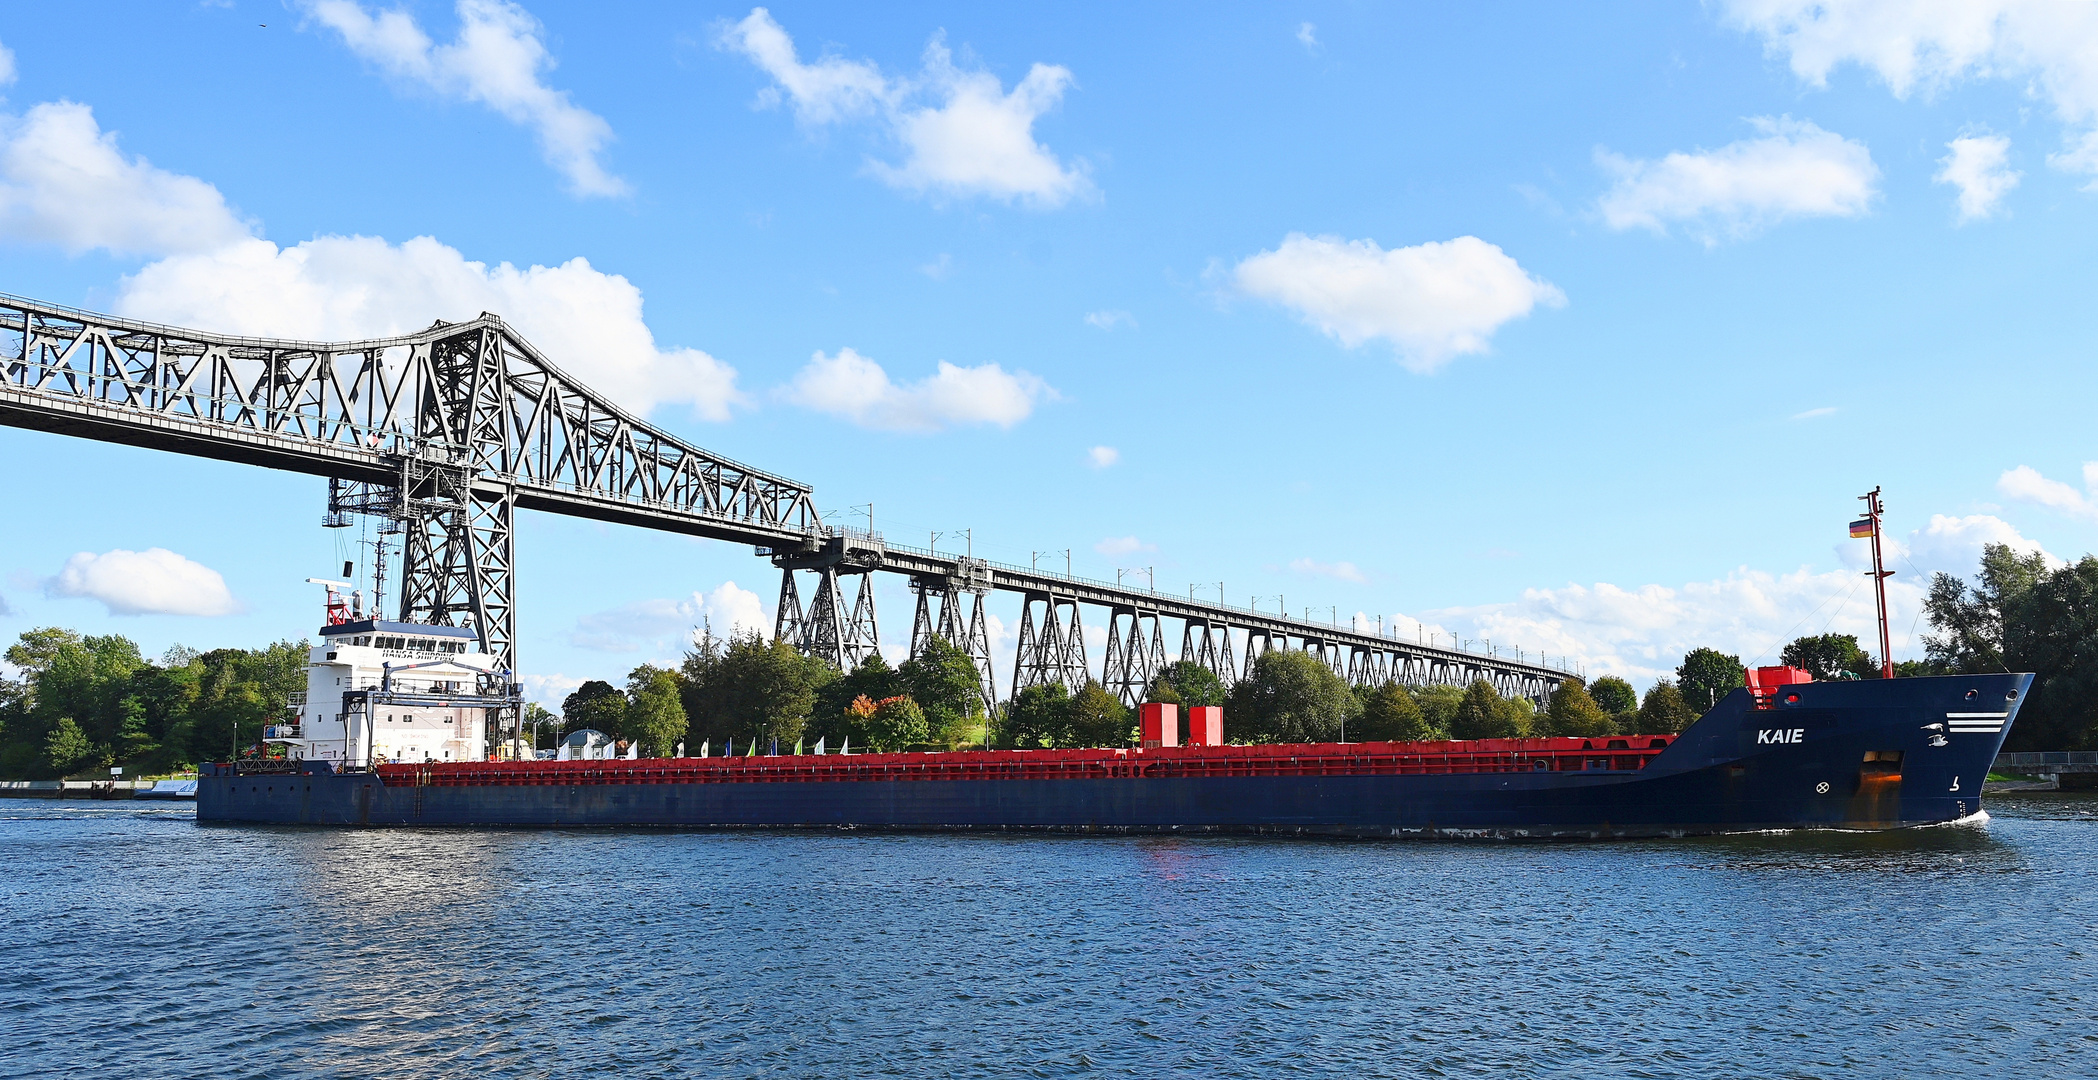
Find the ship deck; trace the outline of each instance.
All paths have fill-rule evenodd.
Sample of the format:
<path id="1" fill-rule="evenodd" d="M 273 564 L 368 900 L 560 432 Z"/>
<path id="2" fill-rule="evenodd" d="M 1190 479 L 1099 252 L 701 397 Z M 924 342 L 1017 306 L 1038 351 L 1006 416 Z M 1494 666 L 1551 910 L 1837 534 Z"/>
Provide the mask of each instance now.
<path id="1" fill-rule="evenodd" d="M 559 761 L 461 762 L 377 765 L 371 771 L 388 787 L 836 782 L 841 781 L 1078 779 L 1264 776 L 1354 776 L 1641 770 L 1674 741 L 1670 734 L 1597 738 L 1534 738 L 1407 743 L 1383 742 L 1206 746 L 1105 749 L 1019 750 Z"/>

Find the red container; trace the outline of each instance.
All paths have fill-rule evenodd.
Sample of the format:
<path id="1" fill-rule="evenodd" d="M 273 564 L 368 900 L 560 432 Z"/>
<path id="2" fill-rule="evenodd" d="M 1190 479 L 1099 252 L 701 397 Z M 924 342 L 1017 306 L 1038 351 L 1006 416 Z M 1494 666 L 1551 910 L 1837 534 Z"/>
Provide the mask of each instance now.
<path id="1" fill-rule="evenodd" d="M 1196 706 L 1189 709 L 1187 745 L 1219 746 L 1223 744 L 1223 727 L 1222 710 L 1220 706 Z"/>
<path id="2" fill-rule="evenodd" d="M 1178 745 L 1178 705 L 1162 703 L 1145 703 L 1140 707 L 1141 719 L 1141 745 L 1146 748 L 1174 747 Z"/>

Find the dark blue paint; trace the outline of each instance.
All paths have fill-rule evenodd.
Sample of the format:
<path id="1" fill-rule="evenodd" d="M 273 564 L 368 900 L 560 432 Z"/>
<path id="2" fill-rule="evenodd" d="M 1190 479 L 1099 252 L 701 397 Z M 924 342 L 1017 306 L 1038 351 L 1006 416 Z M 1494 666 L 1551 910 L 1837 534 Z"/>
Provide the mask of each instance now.
<path id="1" fill-rule="evenodd" d="M 199 784 L 199 821 L 328 825 L 429 825 L 753 827 L 841 827 L 902 830 L 1013 829 L 1296 833 L 1345 836 L 1605 838 L 1809 827 L 1880 829 L 1948 822 L 1979 812 L 1979 789 L 2032 677 L 2008 674 L 1805 684 L 1785 689 L 1799 700 L 1759 711 L 1745 691 L 1736 691 L 1642 770 L 1395 776 L 1257 777 L 494 786 L 387 786 L 367 774 L 334 774 L 322 763 L 301 775 L 241 776 L 214 766 Z M 1949 733 L 1942 748 L 1931 743 L 1947 712 L 2010 711 L 2002 733 Z M 1860 774 L 1866 751 L 1903 753 L 1900 782 L 1875 796 Z M 1763 730 L 1803 731 L 1799 743 L 1762 744 L 1756 735 Z"/>

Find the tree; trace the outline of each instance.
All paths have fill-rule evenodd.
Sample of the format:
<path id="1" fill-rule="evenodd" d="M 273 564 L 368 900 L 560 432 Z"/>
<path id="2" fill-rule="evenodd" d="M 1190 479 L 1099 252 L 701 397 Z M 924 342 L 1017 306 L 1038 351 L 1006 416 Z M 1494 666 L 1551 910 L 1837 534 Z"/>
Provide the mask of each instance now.
<path id="1" fill-rule="evenodd" d="M 597 730 L 615 739 L 625 737 L 625 719 L 628 706 L 627 696 L 609 683 L 599 680 L 587 681 L 564 699 L 562 708 L 563 724 L 561 734 L 565 736 L 586 729 Z"/>
<path id="2" fill-rule="evenodd" d="M 1387 683 L 1368 694 L 1363 701 L 1359 719 L 1350 734 L 1362 741 L 1381 741 L 1408 742 L 1429 740 L 1434 734 L 1413 695 L 1404 687 L 1395 683 Z"/>
<path id="3" fill-rule="evenodd" d="M 1637 712 L 1639 705 L 1639 699 L 1630 683 L 1620 677 L 1607 675 L 1598 678 L 1588 686 L 1588 693 L 1598 706 L 1609 715 L 1620 731 L 1630 730 L 1628 725 Z"/>
<path id="4" fill-rule="evenodd" d="M 149 726 L 145 703 L 137 694 L 125 696 L 120 704 L 121 718 L 112 749 L 116 760 L 129 761 L 144 756 L 157 748 L 157 743 Z"/>
<path id="5" fill-rule="evenodd" d="M 1739 657 L 1700 647 L 1687 653 L 1677 671 L 1677 690 L 1691 708 L 1701 714 L 1707 711 L 1736 688 L 1745 687 L 1745 673 Z"/>
<path id="6" fill-rule="evenodd" d="M 935 741 L 957 746 L 979 741 L 975 725 L 983 716 L 979 677 L 973 661 L 961 648 L 936 635 L 927 640 L 921 655 L 906 662 L 897 670 L 908 694 L 923 710 L 930 733 Z"/>
<path id="7" fill-rule="evenodd" d="M 824 739 L 835 745 L 847 737 L 866 745 L 868 736 L 864 723 L 875 703 L 907 693 L 902 677 L 877 653 L 870 655 L 853 671 L 823 683 L 817 688 L 810 718 L 802 736 L 806 739 Z M 867 698 L 867 710 L 863 712 L 855 705 L 860 698 Z"/>
<path id="8" fill-rule="evenodd" d="M 1616 725 L 1578 679 L 1566 679 L 1553 693 L 1542 724 L 1542 733 L 1556 737 L 1593 738 L 1616 733 Z"/>
<path id="9" fill-rule="evenodd" d="M 1347 684 L 1317 657 L 1302 651 L 1272 650 L 1257 657 L 1250 671 L 1228 694 L 1226 710 L 1234 731 L 1250 742 L 1281 743 L 1334 741 L 1341 737 L 1345 723 L 1353 719 L 1359 704 Z"/>
<path id="10" fill-rule="evenodd" d="M 78 724 L 70 717 L 61 717 L 53 725 L 44 742 L 44 756 L 49 768 L 60 776 L 72 772 L 86 763 L 94 752 L 94 747 Z"/>
<path id="11" fill-rule="evenodd" d="M 1226 699 L 1226 689 L 1218 675 L 1194 661 L 1180 660 L 1165 665 L 1153 678 L 1145 693 L 1144 701 L 1177 704 L 1184 709 L 1201 706 L 1222 706 Z"/>
<path id="12" fill-rule="evenodd" d="M 1022 688 L 1007 705 L 1004 726 L 1004 736 L 1015 747 L 1025 749 L 1047 748 L 1071 745 L 1070 695 L 1062 684 L 1051 683 Z"/>
<path id="13" fill-rule="evenodd" d="M 1941 573 L 1933 575 L 1925 610 L 1935 633 L 1925 639 L 1928 660 L 1953 672 L 1976 673 L 2008 670 L 2005 660 L 2006 619 L 2012 608 L 2049 572 L 2045 555 L 2038 551 L 2022 556 L 2005 544 L 1985 544 L 1976 583 L 1971 589 L 1957 578 Z"/>
<path id="14" fill-rule="evenodd" d="M 1974 586 L 1944 574 L 1935 575 L 1925 607 L 1934 631 L 1925 641 L 1928 667 L 1953 674 L 2030 670 L 2036 677 L 2004 746 L 2009 750 L 2071 750 L 2098 747 L 2098 643 L 2098 561 L 2088 555 L 2074 563 L 2050 570 L 2042 553 L 2019 554 L 2004 544 L 1985 545 Z"/>
<path id="15" fill-rule="evenodd" d="M 1133 733 L 1129 711 L 1097 681 L 1089 679 L 1084 687 L 1071 698 L 1068 706 L 1070 735 L 1073 745 L 1089 747 L 1125 746 L 1130 743 Z"/>
<path id="16" fill-rule="evenodd" d="M 733 634 L 725 645 L 706 633 L 687 654 L 680 670 L 681 694 L 688 720 L 687 742 L 698 739 L 722 746 L 731 738 L 741 745 L 779 743 L 786 745 L 804 738 L 819 690 L 839 677 L 822 660 L 801 654 L 791 643 L 767 640 L 755 631 Z"/>
<path id="17" fill-rule="evenodd" d="M 1636 718 L 1636 732 L 1640 734 L 1671 734 L 1681 732 L 1697 719 L 1698 713 L 1685 702 L 1673 682 L 1664 679 L 1658 681 L 1645 695 Z"/>
<path id="18" fill-rule="evenodd" d="M 1452 728 L 1456 711 L 1465 696 L 1465 689 L 1453 686 L 1437 684 L 1409 688 L 1422 713 L 1424 721 L 1437 738 L 1448 738 Z"/>
<path id="19" fill-rule="evenodd" d="M 1525 697 L 1502 698 L 1499 708 L 1503 715 L 1502 722 L 1505 727 L 1516 732 L 1518 737 L 1527 737 L 1533 735 L 1539 723 L 1539 717 L 1534 703 Z"/>
<path id="20" fill-rule="evenodd" d="M 526 703 L 523 711 L 522 724 L 525 731 L 530 732 L 533 749 L 546 749 L 538 744 L 545 735 L 558 735 L 560 728 L 560 718 L 536 702 Z"/>
<path id="21" fill-rule="evenodd" d="M 1481 679 L 1474 681 L 1466 690 L 1454 713 L 1450 733 L 1452 738 L 1463 740 L 1521 737 L 1523 731 L 1518 715 L 1504 706 L 1503 699 L 1488 681 Z"/>
<path id="22" fill-rule="evenodd" d="M 1879 663 L 1860 646 L 1855 635 L 1830 633 L 1798 638 L 1784 648 L 1780 656 L 1783 664 L 1805 670 L 1817 681 L 1877 678 L 1881 675 Z"/>
<path id="23" fill-rule="evenodd" d="M 654 757 L 665 758 L 673 756 L 677 746 L 686 737 L 688 722 L 681 700 L 678 678 L 673 671 L 644 664 L 633 671 L 629 678 L 629 701 L 624 720 L 628 737 L 637 741 Z"/>
<path id="24" fill-rule="evenodd" d="M 897 752 L 924 743 L 928 735 L 927 719 L 923 711 L 910 696 L 895 696 L 875 704 L 865 721 L 867 740 L 871 748 L 880 752 Z"/>
<path id="25" fill-rule="evenodd" d="M 2005 745 L 2018 750 L 2084 749 L 2098 744 L 2098 558 L 2088 555 L 2038 578 L 2004 607 L 2003 658 L 2010 670 L 2035 672 L 2034 684 Z"/>

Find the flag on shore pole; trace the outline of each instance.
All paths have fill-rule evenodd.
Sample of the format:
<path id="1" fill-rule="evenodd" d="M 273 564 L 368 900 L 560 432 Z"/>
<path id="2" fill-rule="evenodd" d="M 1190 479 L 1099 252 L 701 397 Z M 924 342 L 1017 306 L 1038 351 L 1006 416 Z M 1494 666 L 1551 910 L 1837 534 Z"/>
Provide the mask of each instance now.
<path id="1" fill-rule="evenodd" d="M 820 756 L 825 754 L 825 745 L 827 737 L 821 737 L 815 745 L 814 750 L 814 754 Z"/>
<path id="2" fill-rule="evenodd" d="M 1872 518 L 1868 517 L 1850 523 L 1850 537 L 1855 538 L 1871 538 L 1874 534 L 1874 523 Z"/>
<path id="3" fill-rule="evenodd" d="M 794 756 L 801 756 L 804 752 L 802 739 L 797 738 L 794 750 Z"/>
<path id="4" fill-rule="evenodd" d="M 709 741 L 703 741 L 700 748 L 698 756 L 702 758 L 709 756 Z"/>

